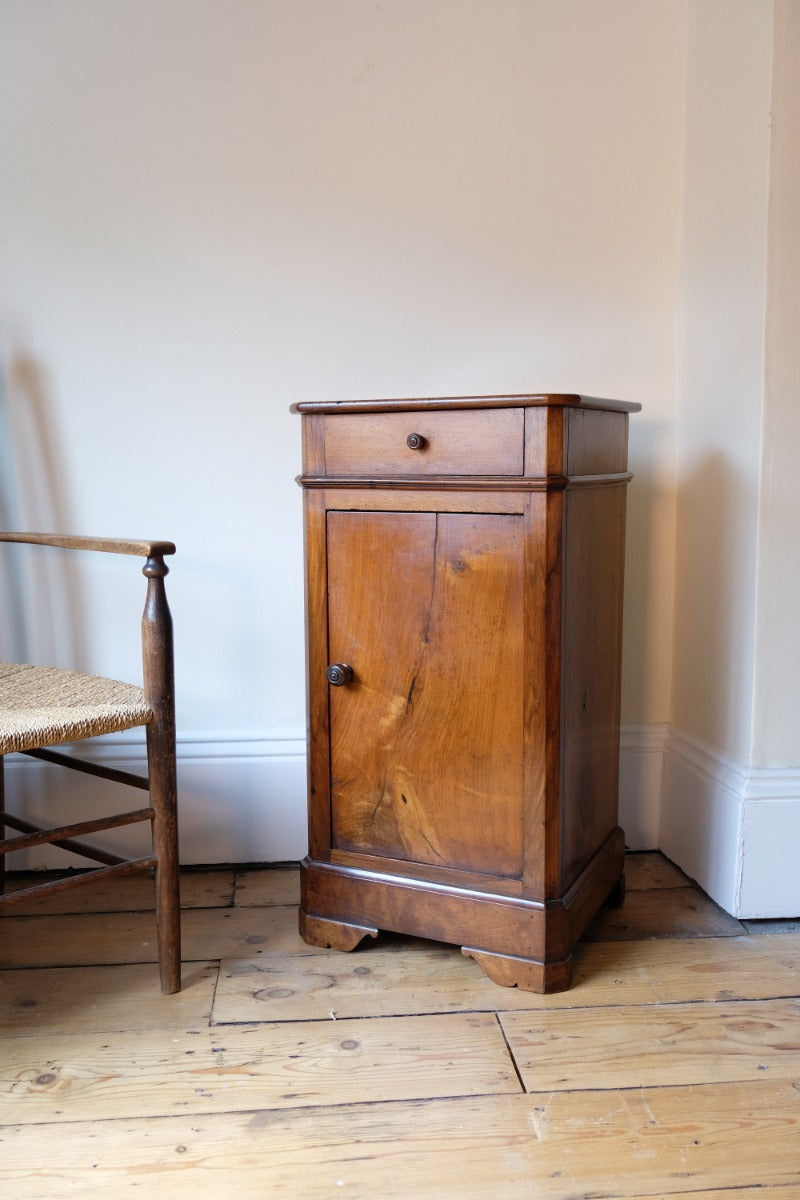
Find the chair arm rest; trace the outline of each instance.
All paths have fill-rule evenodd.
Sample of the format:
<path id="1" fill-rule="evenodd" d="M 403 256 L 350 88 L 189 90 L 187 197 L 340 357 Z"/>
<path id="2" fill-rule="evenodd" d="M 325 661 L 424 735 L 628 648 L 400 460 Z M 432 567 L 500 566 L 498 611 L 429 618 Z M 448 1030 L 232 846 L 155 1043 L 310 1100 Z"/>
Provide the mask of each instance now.
<path id="1" fill-rule="evenodd" d="M 148 557 L 170 555 L 176 553 L 176 546 L 170 541 L 94 538 L 77 536 L 30 533 L 4 532 L 0 531 L 0 542 L 19 543 L 49 546 L 67 549 L 74 549 L 143 556 Z"/>

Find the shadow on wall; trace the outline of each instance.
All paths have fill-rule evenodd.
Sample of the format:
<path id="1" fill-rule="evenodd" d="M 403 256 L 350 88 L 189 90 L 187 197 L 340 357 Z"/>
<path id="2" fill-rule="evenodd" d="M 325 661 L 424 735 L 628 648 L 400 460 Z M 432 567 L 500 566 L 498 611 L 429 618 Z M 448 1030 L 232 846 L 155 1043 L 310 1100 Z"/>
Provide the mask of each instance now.
<path id="1" fill-rule="evenodd" d="M 0 526 L 7 531 L 70 532 L 57 442 L 49 412 L 47 380 L 42 366 L 29 354 L 12 352 L 0 365 Z M 81 610 L 78 578 L 68 556 L 33 547 L 5 545 L 0 562 L 0 600 L 3 609 L 0 624 L 0 658 L 12 661 L 35 661 L 70 664 L 81 658 L 85 648 L 83 630 L 74 615 Z"/>
<path id="2" fill-rule="evenodd" d="M 668 543 L 672 536 L 674 495 L 674 480 L 664 474 L 664 462 L 670 462 L 672 431 L 666 422 L 645 420 L 643 414 L 631 417 L 629 466 L 633 476 L 627 496 L 625 588 L 624 592 L 623 701 L 624 719 L 649 722 L 667 719 L 670 667 L 666 653 L 671 645 L 673 606 L 673 576 Z"/>
<path id="3" fill-rule="evenodd" d="M 13 353 L 0 361 L 0 527 L 9 532 L 70 532 L 57 439 L 52 423 L 45 372 L 32 356 Z M 81 588 L 70 555 L 35 546 L 4 544 L 0 546 L 0 660 L 74 666 L 87 645 L 81 613 Z M 49 787 L 54 769 L 13 754 L 7 762 L 6 785 L 18 814 L 41 825 L 56 825 L 61 807 L 51 811 L 48 805 Z M 64 853 L 46 847 L 12 855 L 6 865 L 11 869 L 65 865 Z M 90 795 L 101 791 L 96 782 L 81 778 L 80 787 Z M 85 866 L 85 860 L 70 858 L 72 865 Z M 61 805 L 70 798 L 65 793 L 60 796 Z"/>
<path id="4" fill-rule="evenodd" d="M 715 452 L 696 464 L 679 482 L 677 504 L 676 605 L 672 735 L 665 758 L 659 847 L 731 914 L 740 915 L 739 898 L 743 807 L 751 749 L 753 677 L 755 649 L 757 515 L 758 481 L 728 457 Z"/>
<path id="5" fill-rule="evenodd" d="M 679 482 L 677 493 L 674 710 L 675 725 L 720 753 L 744 763 L 749 758 L 755 627 L 755 586 L 758 485 L 725 456 L 717 453 L 708 456 Z"/>
<path id="6" fill-rule="evenodd" d="M 666 422 L 654 421 L 642 414 L 631 417 L 629 465 L 633 475 L 627 497 L 622 680 L 622 718 L 620 768 L 620 820 L 630 849 L 647 850 L 658 847 L 663 735 L 669 715 L 670 653 L 672 635 L 673 577 L 670 550 L 674 519 L 672 478 L 664 474 L 664 462 L 669 462 L 672 432 Z"/>

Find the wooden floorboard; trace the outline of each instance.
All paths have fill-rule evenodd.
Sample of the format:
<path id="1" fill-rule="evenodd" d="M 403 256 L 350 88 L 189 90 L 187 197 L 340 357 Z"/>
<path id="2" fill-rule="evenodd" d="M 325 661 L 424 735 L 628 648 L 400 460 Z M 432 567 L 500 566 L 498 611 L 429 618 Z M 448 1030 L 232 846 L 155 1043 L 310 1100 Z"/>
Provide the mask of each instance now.
<path id="1" fill-rule="evenodd" d="M 728 914 L 695 887 L 682 887 L 650 891 L 632 889 L 622 907 L 603 909 L 586 931 L 584 941 L 636 940 L 662 937 L 735 936 L 746 932 L 743 924 Z"/>
<path id="2" fill-rule="evenodd" d="M 216 962 L 183 965 L 181 993 L 162 998 L 159 994 L 159 975 L 157 964 L 131 964 L 107 967 L 46 968 L 0 972 L 0 1038 L 62 1035 L 66 1034 L 189 1028 L 210 1021 L 219 968 Z M 5 1046 L 0 1039 L 0 1056 L 5 1057 Z"/>
<path id="3" fill-rule="evenodd" d="M 173 1115 L 189 1109 L 198 1115 L 258 1108 L 278 1109 L 484 1094 L 500 1094 L 522 1090 L 498 1023 L 492 1014 L 449 1014 L 360 1021 L 239 1026 L 216 1029 L 169 1029 L 140 1032 L 88 1033 L 8 1039 L 0 1071 L 0 1125 L 24 1118 L 27 1123 Z"/>
<path id="4" fill-rule="evenodd" d="M 575 953 L 574 986 L 549 997 L 497 987 L 456 948 L 386 934 L 350 955 L 308 947 L 297 935 L 297 871 L 249 869 L 187 873 L 184 880 L 184 989 L 173 997 L 158 992 L 150 880 L 121 880 L 0 918 L 0 1193 L 10 1199 L 142 1195 L 153 1197 L 317 1197 L 588 1200 L 592 1196 L 629 1200 L 787 1200 L 800 1197 L 800 930 L 793 922 L 735 923 L 661 855 L 630 855 L 626 865 L 628 895 L 622 910 L 603 913 Z"/>
<path id="5" fill-rule="evenodd" d="M 283 869 L 269 870 L 245 870 L 237 872 L 235 887 L 235 902 L 238 907 L 276 905 L 297 905 L 300 893 L 299 869 Z"/>
<path id="6" fill-rule="evenodd" d="M 498 990 L 473 961 L 464 957 L 457 948 L 419 941 L 392 939 L 383 945 L 370 942 L 354 954 L 344 955 L 331 951 L 289 955 L 266 951 L 257 958 L 222 960 L 212 1017 L 216 1023 L 306 1020 L 449 1011 L 552 1010 L 690 1002 L 790 998 L 800 992 L 800 933 L 773 938 L 767 936 L 686 940 L 581 944 L 576 950 L 573 986 L 567 991 L 546 995 L 511 989 Z"/>
<path id="7" fill-rule="evenodd" d="M 788 1082 L 699 1087 L 459 1098 L 295 1110 L 271 1109 L 147 1120 L 115 1119 L 54 1126 L 19 1126 L 0 1129 L 0 1152 L 5 1176 L 19 1197 L 95 1194 L 117 1195 L 144 1183 L 150 1197 L 194 1194 L 202 1188 L 208 1196 L 252 1198 L 276 1195 L 314 1199 L 339 1195 L 400 1200 L 410 1197 L 486 1199 L 493 1197 L 556 1200 L 579 1197 L 706 1196 L 710 1189 L 783 1187 L 785 1196 L 798 1186 L 797 1146 L 800 1135 L 800 1094 Z M 52 1148 L 44 1160 L 40 1150 L 44 1141 Z"/>
<path id="8" fill-rule="evenodd" d="M 93 913 L 19 917 L 12 911 L 0 919 L 0 968 L 101 965 L 156 961 L 155 920 L 152 912 L 108 911 Z M 272 953 L 313 952 L 298 936 L 296 906 L 188 909 L 182 913 L 183 959 L 185 963 L 257 954 L 264 948 Z"/>
<path id="9" fill-rule="evenodd" d="M 607 1009 L 597 1008 L 549 1013 L 506 1012 L 500 1015 L 501 1024 L 526 1090 L 593 1090 L 731 1082 L 758 1081 L 763 1077 L 793 1082 L 798 1073 L 800 1046 L 800 1000 L 764 1000 L 721 1004 L 665 1004 Z"/>
<path id="10" fill-rule="evenodd" d="M 154 899 L 154 882 L 148 874 L 96 881 L 74 890 L 52 896 L 43 896 L 20 903 L 13 908 L 13 917 L 44 915 L 50 914 L 152 911 Z M 186 871 L 181 879 L 181 904 L 183 909 L 229 907 L 234 904 L 236 873 L 232 870 L 216 870 L 204 872 Z M 36 874 L 20 874 L 9 876 L 5 890 L 12 892 L 36 882 Z"/>
<path id="11" fill-rule="evenodd" d="M 692 881 L 673 863 L 661 854 L 645 853 L 631 853 L 626 856 L 625 869 L 626 887 L 628 891 L 639 890 L 648 890 L 692 886 Z"/>

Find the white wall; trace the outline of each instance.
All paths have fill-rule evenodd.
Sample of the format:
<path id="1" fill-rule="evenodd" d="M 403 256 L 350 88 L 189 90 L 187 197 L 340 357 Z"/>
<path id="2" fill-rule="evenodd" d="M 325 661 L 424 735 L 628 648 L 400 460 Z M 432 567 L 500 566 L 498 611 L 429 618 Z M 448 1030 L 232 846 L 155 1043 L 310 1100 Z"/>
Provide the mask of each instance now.
<path id="1" fill-rule="evenodd" d="M 730 755 L 746 761 L 750 742 L 756 585 L 754 569 L 759 505 L 761 418 L 763 392 L 771 52 L 771 0 L 697 0 L 689 8 L 685 173 L 678 322 L 677 457 L 677 538 L 673 715 L 676 724 Z"/>
<path id="2" fill-rule="evenodd" d="M 676 536 L 672 727 L 665 747 L 658 838 L 659 847 L 731 912 L 738 906 L 744 780 L 751 740 L 756 600 L 755 562 L 757 549 L 763 392 L 771 57 L 771 0 L 693 0 L 688 9 L 685 152 L 678 302 L 676 409 Z"/>
<path id="3" fill-rule="evenodd" d="M 772 136 L 765 381 L 761 502 L 759 513 L 758 601 L 756 619 L 753 758 L 758 765 L 781 764 L 800 767 L 797 702 L 800 673 L 800 636 L 797 619 L 800 590 L 800 555 L 797 550 L 797 523 L 800 512 L 800 475 L 798 453 L 800 446 L 800 339 L 797 332 L 800 307 L 800 33 L 800 6 L 790 0 L 775 0 L 774 61 L 771 118 Z"/>
<path id="4" fill-rule="evenodd" d="M 689 8 L 686 157 L 679 322 L 677 406 L 677 532 L 673 723 L 665 750 L 658 844 L 730 911 L 741 917 L 785 916 L 800 913 L 800 883 L 792 850 L 800 836 L 800 786 L 797 687 L 800 639 L 796 616 L 800 569 L 794 547 L 800 492 L 797 469 L 800 422 L 796 400 L 800 366 L 796 335 L 800 258 L 800 179 L 796 152 L 800 127 L 800 9 L 790 0 L 695 0 Z"/>
<path id="5" fill-rule="evenodd" d="M 800 512 L 800 473 L 797 466 L 800 443 L 800 342 L 797 331 L 800 308 L 800 161 L 796 150 L 800 142 L 800 7 L 791 0 L 775 0 L 772 103 L 771 114 L 772 135 L 765 374 L 756 625 L 752 759 L 759 782 L 745 811 L 740 890 L 749 911 L 771 915 L 800 912 L 800 885 L 795 850 L 800 842 L 800 739 L 798 735 L 798 682 L 800 678 L 800 629 L 797 618 L 800 589 L 800 556 L 797 551 L 797 517 Z"/>
<path id="6" fill-rule="evenodd" d="M 623 719 L 636 725 L 669 719 L 673 548 L 674 305 L 682 131 L 685 4 L 674 0 L 389 0 L 226 0 L 27 0 L 0 6 L 0 327 L 3 393 L 0 409 L 13 449 L 13 472 L 3 476 L 3 521 L 69 531 L 172 537 L 180 547 L 169 582 L 176 623 L 184 856 L 189 861 L 296 857 L 304 852 L 302 588 L 298 420 L 287 413 L 292 400 L 565 388 L 644 402 L 633 423 Z M 137 664 L 114 630 L 117 607 L 138 615 L 139 580 L 124 581 L 108 563 L 44 569 L 39 558 L 27 567 L 26 596 L 48 590 L 72 652 L 91 669 L 129 674 Z M 34 654 L 50 650 L 7 620 L 6 637 Z M 110 588 L 110 606 L 90 598 L 95 580 Z"/>

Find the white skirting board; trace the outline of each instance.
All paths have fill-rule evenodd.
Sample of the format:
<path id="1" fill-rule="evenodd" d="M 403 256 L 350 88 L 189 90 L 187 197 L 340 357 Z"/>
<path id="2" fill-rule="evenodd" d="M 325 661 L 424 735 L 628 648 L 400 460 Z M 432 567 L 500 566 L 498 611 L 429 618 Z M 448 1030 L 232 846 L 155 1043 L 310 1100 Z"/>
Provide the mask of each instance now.
<path id="1" fill-rule="evenodd" d="M 620 820 L 629 850 L 661 850 L 731 914 L 741 918 L 792 917 L 800 914 L 800 875 L 796 863 L 800 837 L 800 769 L 744 768 L 666 724 L 623 726 L 620 757 Z M 305 742 L 303 738 L 221 738 L 215 741 L 186 736 L 178 742 L 181 860 L 185 865 L 293 861 L 303 857 L 307 850 Z M 140 804 L 135 792 L 87 776 L 68 773 L 18 754 L 5 759 L 9 809 L 35 822 L 56 824 L 68 819 L 70 808 L 87 818 Z M 92 746 L 93 757 L 120 768 L 144 772 L 144 749 L 129 738 L 107 739 Z M 10 869 L 87 864 L 49 846 L 10 857 Z M 101 835 L 96 841 L 107 849 L 145 853 L 148 848 L 147 828 L 141 825 Z M 55 775 L 59 780 L 60 802 L 56 805 L 48 788 Z"/>
<path id="2" fill-rule="evenodd" d="M 305 855 L 307 845 L 305 740 L 301 738 L 275 739 L 231 738 L 211 742 L 193 738 L 178 739 L 178 769 L 180 856 L 183 865 L 294 861 Z M 49 765 L 19 754 L 5 758 L 7 809 L 35 823 L 57 825 L 70 818 L 70 810 L 84 820 L 142 806 L 144 797 L 136 790 Z M 144 746 L 131 738 L 107 738 L 91 745 L 91 758 L 123 770 L 146 774 Z M 93 836 L 92 843 L 115 853 L 149 853 L 149 835 L 145 823 Z M 8 857 L 9 870 L 90 865 L 85 861 L 48 845 Z M 88 743 L 74 749 L 90 758 Z"/>
<path id="3" fill-rule="evenodd" d="M 740 918 L 784 918 L 800 916 L 800 875 L 796 859 L 800 844 L 800 768 L 758 767 L 738 764 L 681 731 L 672 729 L 666 739 L 661 796 L 658 848 L 674 861 L 729 913 Z"/>
<path id="4" fill-rule="evenodd" d="M 619 822 L 625 833 L 626 847 L 631 850 L 652 850 L 658 848 L 659 822 L 664 752 L 669 734 L 668 725 L 650 725 L 622 726 L 620 743 Z"/>

